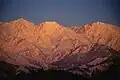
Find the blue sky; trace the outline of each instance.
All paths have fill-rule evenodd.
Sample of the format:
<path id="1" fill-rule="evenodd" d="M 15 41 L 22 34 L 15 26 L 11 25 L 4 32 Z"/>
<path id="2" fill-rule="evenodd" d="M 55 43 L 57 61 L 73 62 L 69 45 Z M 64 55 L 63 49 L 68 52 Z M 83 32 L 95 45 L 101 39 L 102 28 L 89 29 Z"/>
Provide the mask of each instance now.
<path id="1" fill-rule="evenodd" d="M 106 23 L 110 23 L 115 25 L 120 26 L 120 18 L 119 13 L 120 15 L 120 9 L 119 4 L 120 6 L 120 1 L 118 0 L 0 0 L 0 21 L 8 21 L 17 19 L 21 17 L 22 17 L 36 24 L 39 24 L 40 22 L 47 21 L 57 21 L 57 22 L 66 26 L 81 25 L 83 25 L 92 22 L 101 21 Z"/>

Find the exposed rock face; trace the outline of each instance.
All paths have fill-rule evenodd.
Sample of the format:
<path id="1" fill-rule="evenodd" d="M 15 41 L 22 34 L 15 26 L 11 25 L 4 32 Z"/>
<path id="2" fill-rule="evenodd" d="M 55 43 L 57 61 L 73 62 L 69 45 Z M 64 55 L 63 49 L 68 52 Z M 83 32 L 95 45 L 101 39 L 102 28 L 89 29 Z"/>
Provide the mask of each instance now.
<path id="1" fill-rule="evenodd" d="M 119 29 L 117 29 L 117 27 L 110 25 L 102 23 L 95 23 L 89 24 L 79 29 L 76 27 L 75 29 L 74 27 L 68 28 L 61 25 L 55 22 L 44 22 L 39 25 L 35 25 L 32 23 L 28 21 L 21 18 L 17 20 L 8 22 L 0 23 L 0 60 L 3 61 L 16 65 L 38 68 L 62 70 L 66 70 L 71 72 L 76 73 L 83 75 L 87 75 L 91 76 L 92 72 L 96 72 L 96 68 L 99 71 L 103 71 L 107 70 L 110 66 L 114 65 L 116 61 L 116 59 L 120 59 L 120 51 L 119 53 L 120 48 Z M 120 62 L 116 63 L 119 64 L 119 63 Z"/>

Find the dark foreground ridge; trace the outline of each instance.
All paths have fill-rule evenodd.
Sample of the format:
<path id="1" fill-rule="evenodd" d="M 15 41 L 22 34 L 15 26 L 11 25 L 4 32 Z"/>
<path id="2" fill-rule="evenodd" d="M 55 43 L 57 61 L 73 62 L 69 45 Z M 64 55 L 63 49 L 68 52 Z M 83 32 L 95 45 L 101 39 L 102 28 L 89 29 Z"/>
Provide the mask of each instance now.
<path id="1" fill-rule="evenodd" d="M 109 48 L 102 45 L 101 46 L 95 45 L 91 50 L 91 51 L 84 55 L 84 54 L 77 55 L 79 54 L 77 54 L 64 57 L 62 60 L 54 62 L 55 63 L 50 64 L 50 65 L 49 69 L 40 68 L 30 67 L 22 65 L 15 65 L 4 62 L 0 62 L 0 76 L 1 80 L 36 80 L 59 80 L 63 79 L 68 80 L 114 80 L 112 79 L 119 80 L 120 78 L 120 57 L 119 52 Z M 32 63 L 35 65 L 38 65 L 38 63 L 36 62 Z M 54 67 L 55 66 L 57 67 Z"/>
<path id="2" fill-rule="evenodd" d="M 87 78 L 80 75 L 74 74 L 71 73 L 66 71 L 60 70 L 46 70 L 33 68 L 29 68 L 24 66 L 19 67 L 19 66 L 14 65 L 3 62 L 0 62 L 0 80 L 64 80 L 62 79 L 67 80 L 119 80 L 120 78 L 120 68 L 118 67 L 109 67 L 109 69 L 108 70 L 104 72 L 99 72 L 98 70 L 97 75 L 93 75 L 91 78 Z M 18 67 L 22 69 L 22 67 L 25 71 L 22 70 L 17 70 L 17 68 L 15 67 Z M 16 73 L 16 70 L 18 71 Z"/>

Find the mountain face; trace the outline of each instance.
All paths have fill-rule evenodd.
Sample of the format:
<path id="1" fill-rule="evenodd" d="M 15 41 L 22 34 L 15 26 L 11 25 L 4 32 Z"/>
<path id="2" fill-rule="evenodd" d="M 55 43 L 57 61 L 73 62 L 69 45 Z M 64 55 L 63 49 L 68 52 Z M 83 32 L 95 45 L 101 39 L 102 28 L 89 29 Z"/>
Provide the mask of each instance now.
<path id="1" fill-rule="evenodd" d="M 114 26 L 112 25 L 99 22 L 86 25 L 82 27 L 65 27 L 61 25 L 56 22 L 44 22 L 38 25 L 36 25 L 22 18 L 17 20 L 8 22 L 0 22 L 0 61 L 3 61 L 12 65 L 14 65 L 26 67 L 32 67 L 34 68 L 47 70 L 50 69 L 58 70 L 62 70 L 70 72 L 84 76 L 92 76 L 92 74 L 97 74 L 97 72 L 103 72 L 108 70 L 109 68 L 114 66 L 114 68 L 118 67 L 120 63 L 119 61 L 120 57 L 120 38 L 119 40 L 120 35 L 119 31 L 120 31 L 119 27 Z"/>

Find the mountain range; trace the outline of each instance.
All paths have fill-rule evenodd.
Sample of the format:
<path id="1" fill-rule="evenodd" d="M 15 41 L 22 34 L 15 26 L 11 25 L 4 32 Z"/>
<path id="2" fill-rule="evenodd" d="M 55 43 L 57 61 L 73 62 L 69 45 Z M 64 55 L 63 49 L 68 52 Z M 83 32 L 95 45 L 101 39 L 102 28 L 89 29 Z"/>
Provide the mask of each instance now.
<path id="1" fill-rule="evenodd" d="M 80 26 L 66 27 L 54 21 L 48 22 L 50 21 L 46 21 L 36 25 L 33 23 L 22 18 L 16 20 L 7 22 L 0 22 L 0 61 L 9 64 L 14 65 L 20 67 L 16 69 L 15 70 L 16 74 L 19 69 L 22 71 L 26 71 L 25 67 L 30 68 L 40 69 L 49 70 L 51 69 L 56 70 L 61 70 L 69 72 L 87 77 L 91 77 L 93 74 L 97 74 L 99 72 L 104 72 L 108 70 L 108 69 L 112 67 L 116 68 L 119 67 L 120 62 L 120 28 L 114 25 L 101 22 L 93 22 L 88 24 L 84 26 Z"/>

